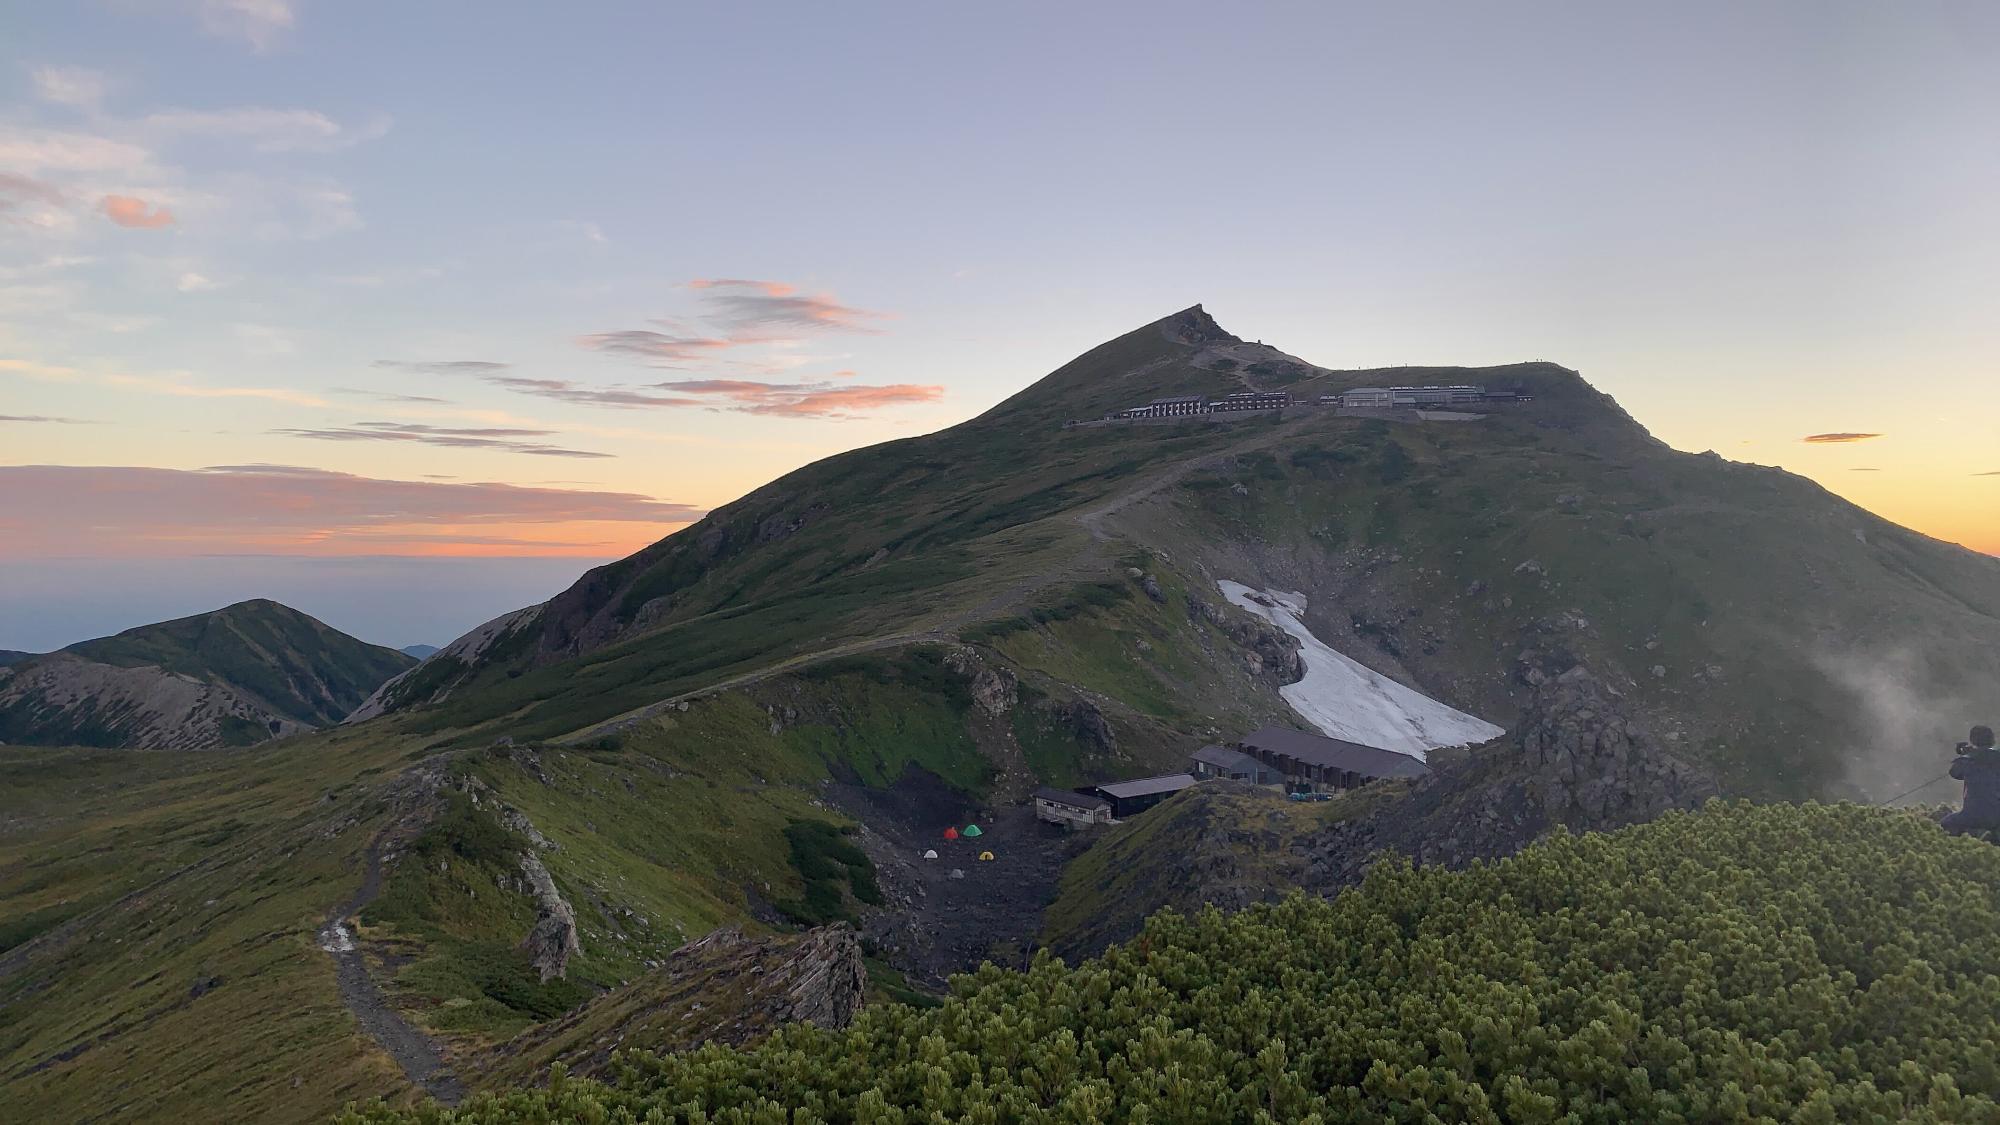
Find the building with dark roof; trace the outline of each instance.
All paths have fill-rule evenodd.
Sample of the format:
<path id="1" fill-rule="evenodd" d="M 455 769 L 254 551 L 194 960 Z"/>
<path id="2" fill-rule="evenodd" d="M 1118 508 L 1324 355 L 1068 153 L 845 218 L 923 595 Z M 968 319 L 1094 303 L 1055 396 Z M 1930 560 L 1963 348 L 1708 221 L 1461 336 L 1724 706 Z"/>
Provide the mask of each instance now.
<path id="1" fill-rule="evenodd" d="M 1037 788 L 1033 797 L 1038 820 L 1076 828 L 1109 822 L 1112 818 L 1112 806 L 1110 801 L 1098 795 L 1048 787 Z"/>
<path id="2" fill-rule="evenodd" d="M 1113 818 L 1122 818 L 1150 808 L 1177 792 L 1197 784 L 1196 778 L 1186 772 L 1118 782 L 1104 783 L 1090 787 L 1088 791 L 1109 801 Z"/>
<path id="3" fill-rule="evenodd" d="M 1212 744 L 1203 747 L 1190 756 L 1191 772 L 1199 779 L 1223 778 L 1248 781 L 1254 784 L 1278 783 L 1282 778 L 1278 771 L 1260 761 L 1252 755 L 1239 750 Z"/>
<path id="4" fill-rule="evenodd" d="M 1277 770 L 1288 782 L 1343 789 L 1352 788 L 1381 778 L 1414 778 L 1428 775 L 1429 767 L 1416 756 L 1287 728 L 1265 727 L 1240 738 L 1233 748 Z"/>

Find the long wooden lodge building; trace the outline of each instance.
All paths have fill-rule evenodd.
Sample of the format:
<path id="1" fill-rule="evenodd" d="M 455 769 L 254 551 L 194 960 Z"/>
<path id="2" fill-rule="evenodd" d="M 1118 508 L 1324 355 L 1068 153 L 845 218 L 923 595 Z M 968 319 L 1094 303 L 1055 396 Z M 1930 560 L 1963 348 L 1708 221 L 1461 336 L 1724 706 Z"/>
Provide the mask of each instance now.
<path id="1" fill-rule="evenodd" d="M 1383 778 L 1416 778 L 1431 772 L 1425 762 L 1416 756 L 1287 728 L 1267 726 L 1244 736 L 1230 747 L 1281 773 L 1288 786 L 1349 789 Z"/>

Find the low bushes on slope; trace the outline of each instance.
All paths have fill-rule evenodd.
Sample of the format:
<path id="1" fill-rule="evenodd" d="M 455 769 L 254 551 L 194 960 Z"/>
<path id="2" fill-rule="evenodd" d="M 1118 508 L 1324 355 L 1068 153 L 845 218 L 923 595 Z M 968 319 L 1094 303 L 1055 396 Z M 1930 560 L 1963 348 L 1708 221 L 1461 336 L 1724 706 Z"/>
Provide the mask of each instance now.
<path id="1" fill-rule="evenodd" d="M 1454 873 L 1385 863 L 1361 886 L 1330 902 L 1297 898 L 1235 914 L 1157 915 L 1138 940 L 1072 970 L 1046 957 L 1022 974 L 987 967 L 955 982 L 955 996 L 939 1009 L 873 1008 L 841 1034 L 793 1027 L 755 1050 L 623 1057 L 611 1085 L 565 1080 L 449 1109 L 361 1110 L 349 1122 L 1187 1121 L 1988 1121 L 2000 1119 L 2000 847 L 1952 838 L 1914 816 L 1846 806 L 1719 805 L 1609 835 L 1558 836 L 1507 860 Z"/>

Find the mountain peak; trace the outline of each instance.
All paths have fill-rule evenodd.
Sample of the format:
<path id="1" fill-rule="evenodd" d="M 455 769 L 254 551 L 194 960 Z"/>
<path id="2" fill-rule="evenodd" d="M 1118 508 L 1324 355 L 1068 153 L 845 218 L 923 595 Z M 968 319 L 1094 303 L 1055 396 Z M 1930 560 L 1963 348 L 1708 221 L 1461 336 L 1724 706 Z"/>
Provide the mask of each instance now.
<path id="1" fill-rule="evenodd" d="M 57 653 L 12 662 L 0 691 L 0 741 L 175 749 L 247 744 L 339 721 L 386 679 L 412 666 L 415 658 L 350 637 L 293 608 L 268 599 L 251 599 L 196 615 L 128 629 L 115 635 L 76 643 Z"/>
<path id="2" fill-rule="evenodd" d="M 1174 342 L 1197 346 L 1238 343 L 1243 341 L 1218 325 L 1202 304 L 1198 303 L 1156 322 Z"/>

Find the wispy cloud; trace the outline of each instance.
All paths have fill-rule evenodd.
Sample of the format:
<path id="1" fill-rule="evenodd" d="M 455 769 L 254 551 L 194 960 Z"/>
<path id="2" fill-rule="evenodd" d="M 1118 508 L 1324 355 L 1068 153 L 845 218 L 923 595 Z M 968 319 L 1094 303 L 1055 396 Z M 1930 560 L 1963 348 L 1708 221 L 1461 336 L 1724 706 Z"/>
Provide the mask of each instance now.
<path id="1" fill-rule="evenodd" d="M 1848 471 L 1855 472 L 1880 472 L 1881 470 L 1875 467 L 1851 467 Z"/>
<path id="2" fill-rule="evenodd" d="M 239 40 L 260 52 L 268 50 L 287 32 L 295 26 L 297 18 L 295 4 L 290 0 L 202 0 L 199 12 L 203 28 L 214 36 Z"/>
<path id="3" fill-rule="evenodd" d="M 96 109 L 110 89 L 110 82 L 103 73 L 85 67 L 58 65 L 46 65 L 33 68 L 31 75 L 38 97 L 45 101 L 86 110 Z"/>
<path id="4" fill-rule="evenodd" d="M 138 229 L 156 229 L 171 225 L 176 221 L 174 215 L 164 207 L 154 206 L 136 197 L 113 194 L 102 197 L 99 206 L 100 211 L 114 223 L 122 227 Z"/>
<path id="5" fill-rule="evenodd" d="M 829 294 L 801 295 L 793 285 L 781 282 L 740 279 L 694 279 L 687 287 L 701 291 L 711 319 L 729 328 L 733 339 L 752 340 L 785 331 L 797 330 L 877 333 L 874 323 L 887 318 L 885 314 L 844 305 Z"/>
<path id="6" fill-rule="evenodd" d="M 0 164 L 18 173 L 53 172 L 134 172 L 147 168 L 152 158 L 150 151 L 142 146 L 118 139 L 80 132 L 0 125 Z"/>
<path id="7" fill-rule="evenodd" d="M 63 417 L 35 415 L 14 415 L 0 414 L 0 423 L 81 425 L 95 424 L 87 420 Z"/>
<path id="8" fill-rule="evenodd" d="M 512 365 L 507 363 L 479 360 L 413 361 L 378 359 L 370 365 L 377 368 L 413 373 L 448 375 L 470 375 L 481 376 L 498 373 L 509 369 Z"/>
<path id="9" fill-rule="evenodd" d="M 529 455 L 583 459 L 608 459 L 614 455 L 599 452 L 570 449 L 521 439 L 553 436 L 557 431 L 506 427 L 468 428 L 439 427 L 421 424 L 389 422 L 359 422 L 347 427 L 321 429 L 287 428 L 271 430 L 274 434 L 318 440 L 346 442 L 368 441 L 417 443 L 452 448 L 488 449 Z"/>
<path id="10" fill-rule="evenodd" d="M 435 397 L 384 392 L 354 388 L 337 388 L 331 388 L 331 393 L 354 397 L 375 399 L 379 401 L 412 404 L 425 404 L 450 405 L 449 400 Z"/>
<path id="11" fill-rule="evenodd" d="M 11 211 L 30 203 L 59 204 L 65 201 L 65 194 L 53 184 L 24 175 L 0 171 L 0 213 Z"/>
<path id="12" fill-rule="evenodd" d="M 705 359 L 723 350 L 739 346 L 744 342 L 724 338 L 668 334 L 649 330 L 623 330 L 580 336 L 577 342 L 582 346 L 595 351 L 639 359 L 662 366 L 677 366 Z"/>
<path id="13" fill-rule="evenodd" d="M 742 413 L 803 417 L 851 417 L 888 407 L 937 401 L 943 394 L 942 386 L 906 384 L 873 385 L 827 381 L 779 383 L 740 379 L 688 379 L 633 386 L 595 386 L 570 380 L 514 375 L 510 363 L 482 360 L 376 360 L 374 367 L 413 373 L 470 376 L 507 390 L 563 402 L 619 408 L 701 408 Z M 852 379 L 854 371 L 837 372 L 843 379 Z"/>
<path id="14" fill-rule="evenodd" d="M 1880 433 L 1837 432 L 1809 435 L 1801 439 L 1805 444 L 1838 444 L 1862 442 L 1884 436 Z"/>
<path id="15" fill-rule="evenodd" d="M 701 509 L 637 494 L 494 484 L 374 479 L 312 468 L 278 465 L 239 465 L 190 470 L 126 467 L 0 466 L 0 526 L 12 532 L 0 538 L 0 557 L 269 552 L 295 554 L 388 553 L 434 553 L 481 546 L 581 546 L 595 524 L 654 525 L 661 531 L 700 518 Z"/>
<path id="16" fill-rule="evenodd" d="M 178 397 L 220 399 L 258 399 L 304 406 L 322 407 L 328 404 L 323 399 L 308 393 L 283 387 L 213 386 L 186 382 L 179 375 L 141 375 L 114 373 L 99 376 L 97 381 L 110 386 Z"/>
<path id="17" fill-rule="evenodd" d="M 2000 477 L 2000 471 L 1988 471 L 1971 474 L 1976 477 Z"/>
<path id="18" fill-rule="evenodd" d="M 0 358 L 0 371 L 42 381 L 59 382 L 70 382 L 80 377 L 81 373 L 77 369 L 61 365 L 48 364 L 30 360 L 7 358 Z"/>
<path id="19" fill-rule="evenodd" d="M 198 272 L 189 271 L 181 274 L 175 282 L 176 290 L 183 293 L 205 292 L 214 290 L 220 287 L 218 282 Z"/>
<path id="20" fill-rule="evenodd" d="M 331 152 L 381 137 L 389 131 L 390 121 L 384 116 L 358 128 L 350 128 L 317 111 L 302 109 L 279 109 L 260 107 L 240 107 L 220 110 L 163 110 L 141 117 L 137 127 L 164 139 L 184 137 L 208 137 L 243 141 L 260 152 Z"/>
<path id="21" fill-rule="evenodd" d="M 851 417 L 893 406 L 933 402 L 944 396 L 942 386 L 905 384 L 874 385 L 819 383 L 776 384 L 745 380 L 689 380 L 658 384 L 661 389 L 702 397 L 705 404 L 743 413 L 800 417 Z"/>
<path id="22" fill-rule="evenodd" d="M 683 285 L 698 294 L 699 310 L 691 317 L 662 316 L 651 321 L 655 328 L 599 332 L 576 337 L 579 346 L 601 353 L 640 361 L 654 367 L 727 369 L 724 364 L 775 371 L 789 365 L 772 360 L 747 364 L 723 356 L 733 349 L 786 347 L 799 343 L 803 335 L 825 333 L 878 334 L 887 315 L 843 304 L 830 294 L 803 294 L 791 283 L 740 278 L 696 278 Z"/>

